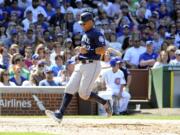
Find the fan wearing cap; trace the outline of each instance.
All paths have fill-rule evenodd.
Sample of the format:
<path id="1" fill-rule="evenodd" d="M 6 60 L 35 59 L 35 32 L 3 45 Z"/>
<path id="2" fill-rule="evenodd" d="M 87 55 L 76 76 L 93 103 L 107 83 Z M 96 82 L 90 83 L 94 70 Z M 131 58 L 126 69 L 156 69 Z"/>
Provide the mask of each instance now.
<path id="1" fill-rule="evenodd" d="M 75 66 L 75 69 L 71 76 L 69 81 L 66 86 L 64 96 L 62 101 L 61 106 L 57 112 L 53 112 L 49 110 L 46 111 L 46 115 L 52 118 L 57 122 L 61 122 L 62 119 L 65 111 L 71 100 L 74 94 L 78 92 L 80 97 L 85 100 L 94 101 L 103 104 L 108 116 L 112 116 L 112 111 L 110 103 L 108 100 L 105 100 L 93 92 L 92 93 L 94 83 L 98 76 L 101 70 L 100 58 L 105 52 L 105 39 L 103 34 L 96 30 L 93 26 L 94 26 L 94 22 L 92 13 L 88 12 L 83 12 L 80 17 L 80 21 L 79 22 L 82 26 L 85 32 L 82 37 L 81 43 L 81 47 L 79 47 L 79 58 L 80 62 Z"/>
<path id="2" fill-rule="evenodd" d="M 141 68 L 148 68 L 153 66 L 157 59 L 158 55 L 159 54 L 154 53 L 153 50 L 153 42 L 151 41 L 147 41 L 146 44 L 146 52 L 140 55 L 139 62 L 140 69 Z"/>
<path id="3" fill-rule="evenodd" d="M 72 39 L 68 37 L 68 38 L 65 39 L 64 44 L 64 48 L 66 48 L 68 50 L 73 51 L 73 44 Z"/>
<path id="4" fill-rule="evenodd" d="M 60 78 L 62 84 L 65 85 L 67 84 L 74 70 L 75 64 L 76 62 L 74 60 L 68 59 L 65 65 L 65 69 L 59 72 L 58 75 Z"/>
<path id="5" fill-rule="evenodd" d="M 165 41 L 170 44 L 174 44 L 175 37 L 176 36 L 169 33 L 165 33 Z"/>
<path id="6" fill-rule="evenodd" d="M 140 34 L 132 34 L 132 38 L 131 36 L 130 39 L 132 43 L 132 47 L 127 48 L 124 55 L 123 60 L 125 61 L 128 68 L 138 68 L 139 63 L 139 59 L 140 55 L 144 53 L 146 50 L 146 48 L 142 46 L 141 45 L 141 39 Z"/>
<path id="7" fill-rule="evenodd" d="M 117 41 L 121 43 L 122 44 L 125 38 L 129 37 L 130 35 L 130 29 L 129 25 L 123 25 L 123 34 L 117 38 Z"/>
<path id="8" fill-rule="evenodd" d="M 29 70 L 31 73 L 36 70 L 36 66 L 37 64 L 39 59 L 39 55 L 37 54 L 33 54 L 31 58 L 32 64 L 29 68 Z"/>
<path id="9" fill-rule="evenodd" d="M 106 91 L 110 91 L 112 92 L 113 104 L 113 113 L 116 114 L 127 114 L 127 109 L 130 98 L 131 97 L 129 93 L 124 89 L 125 87 L 126 81 L 124 75 L 124 73 L 119 69 L 120 63 L 123 61 L 117 57 L 113 57 L 110 61 L 111 68 L 106 70 L 102 73 L 102 81 L 105 83 L 106 87 Z"/>
<path id="10" fill-rule="evenodd" d="M 54 76 L 53 71 L 51 67 L 49 67 L 45 69 L 45 79 L 39 82 L 39 86 L 61 86 L 60 82 L 56 82 L 54 79 Z"/>
<path id="11" fill-rule="evenodd" d="M 75 4 L 77 8 L 74 8 L 73 12 L 75 16 L 80 12 L 83 12 L 84 9 L 83 5 L 84 7 L 82 0 L 75 0 Z"/>
<path id="12" fill-rule="evenodd" d="M 177 57 L 173 60 L 171 60 L 169 64 L 172 65 L 176 65 L 180 66 L 180 49 L 177 49 L 175 52 L 175 56 Z"/>
<path id="13" fill-rule="evenodd" d="M 39 62 L 36 61 L 36 65 L 33 66 L 35 66 L 31 72 L 32 76 L 31 74 L 31 79 L 34 80 L 34 84 L 37 86 L 38 86 L 40 81 L 44 79 L 45 79 L 44 68 L 45 70 L 45 63 L 46 65 L 45 61 L 41 60 L 37 61 Z M 34 57 L 35 60 L 35 57 L 37 57 L 37 60 L 39 56 L 35 56 Z"/>

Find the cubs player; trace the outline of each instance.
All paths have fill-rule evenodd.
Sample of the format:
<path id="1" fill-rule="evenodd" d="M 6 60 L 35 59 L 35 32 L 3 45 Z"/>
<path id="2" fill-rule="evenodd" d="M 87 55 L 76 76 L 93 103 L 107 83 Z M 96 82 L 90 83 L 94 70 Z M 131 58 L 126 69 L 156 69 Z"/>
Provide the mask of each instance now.
<path id="1" fill-rule="evenodd" d="M 78 92 L 80 97 L 85 100 L 94 101 L 103 104 L 108 116 L 112 116 L 112 111 L 111 107 L 110 102 L 103 99 L 94 93 L 92 91 L 93 86 L 95 81 L 99 74 L 101 69 L 100 60 L 101 54 L 102 56 L 105 52 L 105 40 L 103 35 L 92 26 L 94 26 L 93 15 L 89 12 L 83 12 L 80 17 L 80 21 L 79 22 L 83 28 L 85 32 L 83 35 L 82 40 L 82 44 L 80 48 L 79 46 L 79 53 L 80 51 L 79 57 L 80 63 L 78 63 L 75 67 L 74 71 L 67 85 L 66 86 L 64 96 L 61 105 L 60 109 L 56 112 L 51 112 L 53 111 L 47 110 L 45 111 L 46 115 L 52 118 L 57 122 L 61 122 L 62 119 L 65 111 L 73 96 L 76 92 Z"/>
<path id="2" fill-rule="evenodd" d="M 124 87 L 126 83 L 124 76 L 124 74 L 119 68 L 119 63 L 122 61 L 119 58 L 115 57 L 110 60 L 110 64 L 112 68 L 105 70 L 102 74 L 102 80 L 103 80 L 105 84 L 107 89 L 105 90 L 113 92 L 112 93 L 113 99 L 113 113 L 116 114 L 127 114 L 127 108 L 130 98 L 130 94 L 124 90 Z"/>

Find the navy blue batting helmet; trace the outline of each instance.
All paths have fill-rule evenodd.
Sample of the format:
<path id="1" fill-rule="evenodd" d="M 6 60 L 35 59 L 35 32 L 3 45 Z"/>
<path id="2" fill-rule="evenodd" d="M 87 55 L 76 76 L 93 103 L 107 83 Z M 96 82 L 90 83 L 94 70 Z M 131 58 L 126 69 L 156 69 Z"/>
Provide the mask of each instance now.
<path id="1" fill-rule="evenodd" d="M 90 20 L 93 20 L 93 14 L 89 12 L 83 12 L 80 17 L 80 19 L 79 23 L 82 24 Z"/>

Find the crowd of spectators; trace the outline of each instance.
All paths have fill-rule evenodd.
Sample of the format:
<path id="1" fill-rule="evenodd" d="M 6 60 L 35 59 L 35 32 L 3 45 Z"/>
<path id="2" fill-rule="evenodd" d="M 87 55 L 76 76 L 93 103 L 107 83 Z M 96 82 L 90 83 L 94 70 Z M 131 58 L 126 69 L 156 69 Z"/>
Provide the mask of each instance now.
<path id="1" fill-rule="evenodd" d="M 54 86 L 65 85 L 67 82 L 74 69 L 74 64 L 79 63 L 75 56 L 78 54 L 78 48 L 81 44 L 81 39 L 83 32 L 81 25 L 78 22 L 80 18 L 80 14 L 85 11 L 93 13 L 95 26 L 98 29 L 103 33 L 106 39 L 107 51 L 103 59 L 102 66 L 108 67 L 111 56 L 121 56 L 125 63 L 127 68 L 155 68 L 165 64 L 180 65 L 180 0 L 95 0 L 12 0 L 0 0 L 0 76 L 0 85 L 9 86 L 49 86 L 47 85 Z"/>

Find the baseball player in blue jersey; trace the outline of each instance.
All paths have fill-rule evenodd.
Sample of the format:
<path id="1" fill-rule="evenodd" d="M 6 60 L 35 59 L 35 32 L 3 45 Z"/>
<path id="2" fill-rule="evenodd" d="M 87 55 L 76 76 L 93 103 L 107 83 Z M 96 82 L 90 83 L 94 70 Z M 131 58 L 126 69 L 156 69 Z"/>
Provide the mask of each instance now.
<path id="1" fill-rule="evenodd" d="M 112 116 L 112 109 L 109 101 L 104 99 L 100 97 L 92 91 L 94 83 L 99 74 L 101 69 L 100 58 L 105 52 L 105 39 L 102 33 L 97 30 L 92 26 L 94 26 L 93 15 L 89 12 L 83 12 L 80 17 L 80 21 L 79 22 L 82 26 L 85 32 L 83 36 L 82 37 L 82 44 L 78 51 L 80 52 L 79 57 L 80 63 L 76 65 L 75 64 L 75 69 L 67 85 L 66 86 L 64 96 L 60 107 L 58 111 L 57 112 L 53 112 L 49 110 L 45 111 L 46 115 L 54 119 L 55 121 L 60 122 L 62 120 L 64 113 L 72 98 L 75 93 L 78 92 L 80 97 L 85 100 L 94 101 L 103 104 L 108 116 Z"/>

